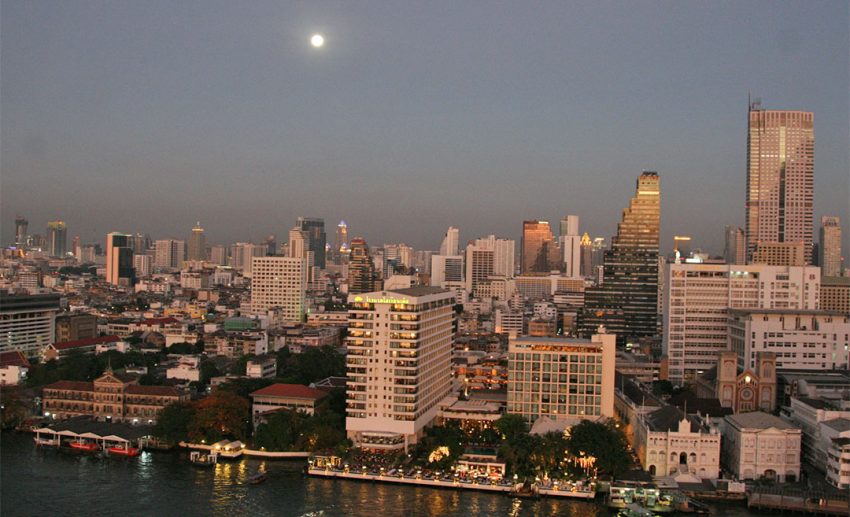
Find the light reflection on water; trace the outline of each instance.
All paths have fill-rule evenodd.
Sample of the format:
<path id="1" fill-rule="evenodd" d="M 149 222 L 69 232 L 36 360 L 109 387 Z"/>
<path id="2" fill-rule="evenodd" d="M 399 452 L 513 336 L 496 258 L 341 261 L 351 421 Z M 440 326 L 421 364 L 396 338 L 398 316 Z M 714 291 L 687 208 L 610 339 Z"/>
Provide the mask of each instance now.
<path id="1" fill-rule="evenodd" d="M 0 449 L 0 514 L 4 517 L 31 516 L 134 516 L 138 515 L 234 517 L 238 515 L 302 517 L 465 516 L 517 516 L 556 515 L 600 517 L 610 515 L 604 507 L 590 503 L 555 499 L 521 500 L 491 493 L 303 477 L 301 461 L 263 461 L 246 459 L 236 462 L 224 460 L 211 469 L 197 468 L 188 463 L 188 452 L 168 453 L 146 452 L 137 458 L 100 458 L 35 448 L 29 435 L 3 433 Z M 251 486 L 246 480 L 262 467 L 268 472 L 267 482 Z M 730 516 L 748 516 L 745 509 L 734 507 L 721 513 Z"/>

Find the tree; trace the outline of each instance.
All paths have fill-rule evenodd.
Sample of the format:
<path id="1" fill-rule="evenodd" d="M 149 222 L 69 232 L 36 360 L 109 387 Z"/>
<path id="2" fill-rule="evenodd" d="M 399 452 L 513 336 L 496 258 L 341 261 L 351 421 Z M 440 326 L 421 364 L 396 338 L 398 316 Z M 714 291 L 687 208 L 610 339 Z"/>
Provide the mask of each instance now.
<path id="1" fill-rule="evenodd" d="M 496 430 L 500 432 L 505 440 L 510 444 L 517 442 L 519 438 L 527 434 L 527 426 L 525 420 L 522 416 L 514 414 L 505 414 L 493 423 Z"/>
<path id="2" fill-rule="evenodd" d="M 193 440 L 205 439 L 211 442 L 217 441 L 225 437 L 244 441 L 246 439 L 250 415 L 250 405 L 247 399 L 228 391 L 217 389 L 214 393 L 197 403 L 195 413 L 188 428 L 189 438 Z"/>
<path id="3" fill-rule="evenodd" d="M 187 342 L 178 342 L 180 343 L 175 343 L 168 347 L 168 353 L 172 354 L 191 355 L 195 353 L 195 346 Z"/>
<path id="4" fill-rule="evenodd" d="M 0 429 L 10 429 L 22 423 L 31 414 L 31 410 L 27 403 L 22 396 L 21 390 L 11 387 L 4 387 L 0 392 Z"/>
<path id="5" fill-rule="evenodd" d="M 196 410 L 192 404 L 188 403 L 177 403 L 166 406 L 160 413 L 157 418 L 157 422 L 153 429 L 153 435 L 158 438 L 173 444 L 178 442 L 187 440 L 189 435 L 189 427 L 194 418 Z"/>
<path id="6" fill-rule="evenodd" d="M 596 458 L 596 467 L 601 471 L 610 473 L 615 476 L 628 469 L 630 463 L 628 449 L 628 444 L 624 434 L 614 421 L 609 419 L 606 423 L 593 422 L 585 419 L 570 429 L 570 436 L 567 442 L 567 449 L 574 457 L 591 456 Z"/>
<path id="7" fill-rule="evenodd" d="M 200 382 L 205 385 L 209 383 L 210 379 L 213 377 L 220 376 L 221 373 L 213 361 L 205 359 L 201 361 L 199 368 L 200 372 Z"/>

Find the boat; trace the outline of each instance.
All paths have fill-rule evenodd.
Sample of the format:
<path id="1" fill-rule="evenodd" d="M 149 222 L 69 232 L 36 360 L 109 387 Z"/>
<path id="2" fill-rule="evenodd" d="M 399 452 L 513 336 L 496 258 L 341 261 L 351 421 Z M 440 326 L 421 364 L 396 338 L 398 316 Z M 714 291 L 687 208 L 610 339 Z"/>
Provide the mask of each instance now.
<path id="1" fill-rule="evenodd" d="M 521 483 L 514 486 L 509 493 L 509 496 L 513 497 L 524 498 L 539 498 L 539 493 L 536 485 L 534 485 L 527 483 Z"/>
<path id="2" fill-rule="evenodd" d="M 648 509 L 636 503 L 629 504 L 618 512 L 618 517 L 654 517 L 657 515 Z"/>
<path id="3" fill-rule="evenodd" d="M 217 455 L 224 459 L 235 459 L 241 457 L 243 453 L 244 444 L 240 441 L 235 441 L 231 442 L 226 440 L 223 440 L 213 445 L 213 449 Z"/>
<path id="4" fill-rule="evenodd" d="M 36 446 L 55 446 L 59 445 L 58 440 L 54 439 L 42 438 L 37 436 L 33 438 Z"/>
<path id="5" fill-rule="evenodd" d="M 137 448 L 126 446 L 115 446 L 107 448 L 107 451 L 112 454 L 121 455 L 129 457 L 135 457 L 141 455 L 141 450 Z"/>
<path id="6" fill-rule="evenodd" d="M 191 452 L 189 457 L 190 461 L 194 466 L 206 468 L 213 467 L 217 464 L 217 454 L 213 453 L 207 454 L 203 454 L 198 451 Z"/>
<path id="7" fill-rule="evenodd" d="M 266 472 L 259 471 L 248 478 L 248 482 L 253 485 L 260 484 L 267 480 L 268 476 Z"/>
<path id="8" fill-rule="evenodd" d="M 78 450 L 84 452 L 94 452 L 99 450 L 101 448 L 97 444 L 93 442 L 88 442 L 76 441 L 70 443 L 69 446 L 73 449 Z"/>

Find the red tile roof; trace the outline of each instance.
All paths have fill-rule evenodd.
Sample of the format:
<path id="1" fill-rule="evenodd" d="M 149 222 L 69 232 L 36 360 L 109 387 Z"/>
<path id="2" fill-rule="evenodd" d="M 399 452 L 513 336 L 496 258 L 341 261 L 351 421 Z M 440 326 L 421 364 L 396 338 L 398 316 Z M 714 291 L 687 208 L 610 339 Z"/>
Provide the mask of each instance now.
<path id="1" fill-rule="evenodd" d="M 297 384 L 287 384 L 277 383 L 258 390 L 250 394 L 252 396 L 273 396 L 291 398 L 319 400 L 328 394 L 324 391 Z"/>
<path id="2" fill-rule="evenodd" d="M 53 344 L 54 348 L 58 350 L 64 350 L 81 347 L 94 346 L 100 344 L 114 343 L 115 342 L 121 341 L 121 337 L 114 335 L 107 336 L 101 336 L 73 341 L 62 342 Z"/>
<path id="3" fill-rule="evenodd" d="M 20 366 L 30 368 L 30 363 L 26 358 L 21 351 L 14 350 L 16 351 L 9 351 L 0 353 L 0 367 L 11 366 Z"/>
<path id="4" fill-rule="evenodd" d="M 44 386 L 44 389 L 76 390 L 77 391 L 94 391 L 93 383 L 89 381 L 79 381 L 61 380 Z"/>
<path id="5" fill-rule="evenodd" d="M 125 394 L 160 396 L 172 396 L 176 397 L 180 395 L 180 392 L 175 388 L 171 386 L 154 386 L 130 385 L 126 387 Z"/>

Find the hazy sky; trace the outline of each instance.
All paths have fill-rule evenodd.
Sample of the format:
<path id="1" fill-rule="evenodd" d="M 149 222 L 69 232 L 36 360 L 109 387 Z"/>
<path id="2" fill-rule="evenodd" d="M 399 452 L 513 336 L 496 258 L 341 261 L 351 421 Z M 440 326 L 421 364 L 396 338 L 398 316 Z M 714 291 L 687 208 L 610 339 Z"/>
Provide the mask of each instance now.
<path id="1" fill-rule="evenodd" d="M 285 235 L 298 215 L 324 217 L 330 231 L 342 217 L 373 245 L 403 241 L 417 248 L 437 248 L 447 225 L 460 227 L 462 241 L 490 233 L 518 238 L 523 218 L 556 221 L 565 214 L 579 214 L 583 231 L 610 238 L 642 170 L 657 170 L 661 176 L 664 248 L 671 247 L 673 234 L 692 234 L 695 245 L 722 252 L 723 224 L 744 224 L 747 93 L 762 97 L 765 109 L 805 109 L 815 112 L 815 215 L 840 214 L 847 238 L 850 233 L 848 179 L 850 175 L 848 2 L 715 1 L 711 2 L 478 2 L 108 1 L 2 1 L 0 13 L 0 211 L 3 245 L 10 241 L 15 213 L 29 218 L 31 233 L 43 232 L 47 220 L 65 219 L 71 235 L 102 242 L 107 231 L 146 232 L 155 237 L 186 237 L 196 219 L 201 221 L 212 244 Z M 309 47 L 312 32 L 325 34 L 325 48 Z"/>

